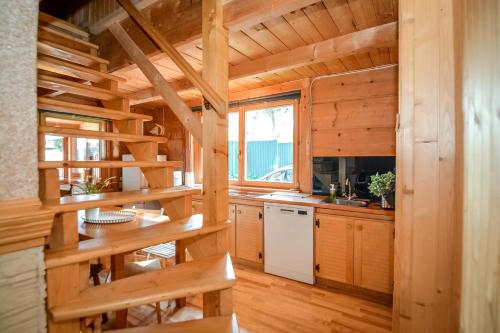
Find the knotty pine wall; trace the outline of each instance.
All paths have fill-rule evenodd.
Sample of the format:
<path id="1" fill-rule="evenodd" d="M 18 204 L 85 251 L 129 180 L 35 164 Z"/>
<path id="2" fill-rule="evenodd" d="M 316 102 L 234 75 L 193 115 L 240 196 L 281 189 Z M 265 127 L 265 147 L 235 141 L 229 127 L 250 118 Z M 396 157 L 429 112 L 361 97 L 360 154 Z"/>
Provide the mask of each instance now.
<path id="1" fill-rule="evenodd" d="M 164 127 L 165 132 L 163 136 L 168 139 L 168 143 L 160 143 L 158 146 L 158 153 L 161 155 L 167 155 L 168 160 L 185 161 L 186 149 L 186 130 L 170 108 L 167 106 L 162 107 L 157 107 L 148 109 L 140 108 L 133 108 L 133 112 L 149 115 L 153 117 L 153 122 L 144 122 L 144 135 L 153 135 L 148 132 L 154 127 L 154 124 L 158 124 Z M 122 147 L 120 152 L 125 153 L 126 152 L 126 148 Z"/>
<path id="2" fill-rule="evenodd" d="M 482 332 L 500 332 L 500 245 L 500 207 L 498 202 L 500 198 L 499 184 L 500 180 L 500 68 L 498 60 L 500 56 L 500 42 L 498 33 L 500 29 L 500 5 L 498 1 L 463 0 L 461 10 L 463 14 L 460 24 L 463 34 L 460 39 L 463 46 L 463 59 L 461 72 L 463 76 L 462 109 L 464 120 L 464 155 L 462 160 L 464 165 L 463 256 L 460 331 L 465 333 Z"/>
<path id="3" fill-rule="evenodd" d="M 315 79 L 312 83 L 311 105 L 312 123 L 312 156 L 394 156 L 396 144 L 395 129 L 398 104 L 398 66 L 394 65 L 386 68 L 365 70 L 349 74 L 337 75 Z"/>

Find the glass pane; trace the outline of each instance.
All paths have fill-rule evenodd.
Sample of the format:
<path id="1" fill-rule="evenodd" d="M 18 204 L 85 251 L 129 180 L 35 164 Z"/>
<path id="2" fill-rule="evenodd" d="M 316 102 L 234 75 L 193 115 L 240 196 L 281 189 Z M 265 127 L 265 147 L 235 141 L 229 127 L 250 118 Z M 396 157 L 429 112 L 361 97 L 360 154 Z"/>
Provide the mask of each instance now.
<path id="1" fill-rule="evenodd" d="M 100 160 L 100 140 L 96 139 L 78 138 L 76 140 L 76 150 L 74 153 L 74 160 L 80 161 L 91 160 Z M 84 181 L 86 178 L 86 176 L 92 176 L 99 179 L 99 169 L 97 168 L 90 169 L 78 168 L 71 168 L 71 175 L 73 180 L 77 180 Z"/>
<path id="2" fill-rule="evenodd" d="M 62 161 L 64 158 L 64 142 L 63 137 L 50 135 L 45 135 L 45 160 L 48 161 Z"/>
<path id="3" fill-rule="evenodd" d="M 249 111 L 245 112 L 245 179 L 252 181 L 277 182 L 285 182 L 289 183 L 293 182 L 293 105 L 288 105 Z"/>
<path id="4" fill-rule="evenodd" d="M 239 165 L 238 161 L 239 151 L 239 113 L 233 112 L 228 114 L 228 180 L 238 180 L 239 175 L 238 172 Z"/>
<path id="5" fill-rule="evenodd" d="M 63 137 L 50 135 L 45 135 L 45 161 L 60 161 L 64 160 L 64 141 Z M 58 171 L 59 175 L 59 179 L 64 179 L 64 169 L 59 167 Z"/>

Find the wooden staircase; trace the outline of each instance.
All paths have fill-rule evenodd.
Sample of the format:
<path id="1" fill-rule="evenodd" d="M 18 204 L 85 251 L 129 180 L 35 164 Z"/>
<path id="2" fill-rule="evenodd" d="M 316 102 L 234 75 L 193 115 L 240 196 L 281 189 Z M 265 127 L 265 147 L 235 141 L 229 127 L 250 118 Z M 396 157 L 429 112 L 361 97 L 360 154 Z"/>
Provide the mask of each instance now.
<path id="1" fill-rule="evenodd" d="M 50 126 L 39 123 L 39 152 L 40 196 L 44 206 L 56 213 L 45 257 L 47 276 L 48 329 L 50 333 L 98 332 L 100 314 L 169 299 L 178 299 L 204 293 L 204 319 L 168 325 L 157 325 L 113 331 L 120 332 L 238 332 L 238 326 L 231 306 L 231 289 L 236 280 L 227 250 L 228 222 L 205 225 L 203 215 L 192 215 L 192 195 L 199 194 L 200 190 L 182 186 L 173 186 L 173 170 L 183 166 L 179 161 L 157 161 L 158 144 L 166 142 L 166 138 L 143 135 L 143 121 L 151 121 L 153 117 L 130 112 L 128 95 L 118 90 L 118 84 L 125 81 L 123 78 L 107 73 L 108 60 L 98 57 L 99 46 L 88 41 L 88 34 L 75 26 L 40 12 L 38 51 L 38 110 L 43 111 L 104 119 L 112 124 L 113 131 L 109 132 Z M 113 234 L 104 238 L 79 241 L 77 211 L 91 208 L 120 205 L 158 199 L 171 221 L 154 225 L 145 228 Z M 121 279 L 114 277 L 111 283 L 93 287 L 88 285 L 90 261 L 101 257 L 118 256 L 151 246 L 176 240 L 176 266 Z M 60 197 L 58 168 L 118 168 L 139 167 L 148 181 L 149 189 L 126 192 L 109 192 L 98 194 Z M 68 137 L 87 138 L 123 142 L 136 160 L 132 162 L 107 160 L 103 161 L 44 161 L 45 134 Z M 186 247 L 195 260 L 185 263 Z"/>

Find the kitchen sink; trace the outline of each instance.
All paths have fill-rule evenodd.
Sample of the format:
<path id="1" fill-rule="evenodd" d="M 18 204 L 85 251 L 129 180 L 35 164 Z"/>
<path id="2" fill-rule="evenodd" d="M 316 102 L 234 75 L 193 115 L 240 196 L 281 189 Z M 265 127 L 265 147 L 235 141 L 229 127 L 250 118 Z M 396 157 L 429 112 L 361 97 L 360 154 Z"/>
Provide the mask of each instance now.
<path id="1" fill-rule="evenodd" d="M 321 201 L 323 203 L 327 203 L 341 205 L 354 206 L 361 207 L 365 207 L 369 204 L 368 203 L 367 201 L 357 200 L 350 200 L 346 198 L 337 198 L 334 200 L 333 201 L 329 198 L 328 198 Z"/>

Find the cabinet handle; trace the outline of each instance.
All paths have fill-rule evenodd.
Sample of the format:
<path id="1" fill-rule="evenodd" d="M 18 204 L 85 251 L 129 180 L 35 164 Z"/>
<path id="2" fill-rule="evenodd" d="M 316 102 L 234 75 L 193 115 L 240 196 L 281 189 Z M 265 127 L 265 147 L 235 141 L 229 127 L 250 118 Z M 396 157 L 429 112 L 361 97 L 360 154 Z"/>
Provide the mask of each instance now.
<path id="1" fill-rule="evenodd" d="M 263 255 L 259 250 L 258 254 L 258 258 L 261 259 L 263 258 Z"/>
<path id="2" fill-rule="evenodd" d="M 264 217 L 263 216 L 262 212 L 259 212 L 259 218 L 260 220 Z"/>
<path id="3" fill-rule="evenodd" d="M 356 230 L 361 231 L 363 228 L 363 226 L 361 225 L 357 225 L 356 228 Z"/>

